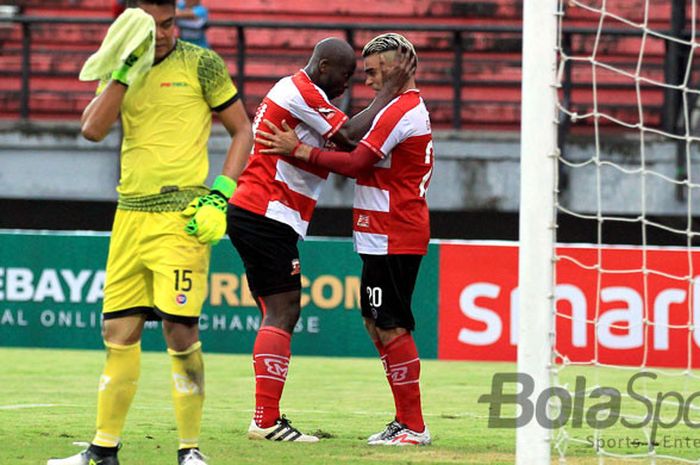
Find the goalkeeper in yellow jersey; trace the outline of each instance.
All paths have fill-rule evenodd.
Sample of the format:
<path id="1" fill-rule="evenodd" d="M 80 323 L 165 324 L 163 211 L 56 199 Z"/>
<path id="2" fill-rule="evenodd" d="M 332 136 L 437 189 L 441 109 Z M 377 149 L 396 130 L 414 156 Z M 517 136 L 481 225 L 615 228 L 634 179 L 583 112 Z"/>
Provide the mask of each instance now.
<path id="1" fill-rule="evenodd" d="M 162 319 L 163 332 L 172 364 L 172 393 L 179 440 L 178 461 L 179 465 L 206 465 L 205 457 L 198 450 L 204 391 L 204 375 L 198 321 L 207 290 L 207 278 L 211 245 L 224 236 L 226 228 L 226 206 L 251 149 L 253 137 L 250 123 L 223 61 L 216 53 L 175 39 L 175 0 L 139 0 L 136 8 L 127 9 L 112 25 L 99 51 L 89 59 L 82 71 L 86 74 L 108 72 L 99 85 L 97 95 L 85 109 L 81 119 L 83 136 L 92 141 L 102 141 L 120 114 L 124 131 L 121 153 L 121 176 L 118 188 L 119 198 L 109 249 L 103 307 L 103 334 L 107 355 L 98 390 L 96 433 L 87 449 L 69 458 L 48 460 L 48 465 L 118 465 L 117 453 L 126 416 L 136 390 L 140 368 L 140 342 L 145 320 Z M 203 184 L 208 173 L 207 142 L 210 134 L 212 110 L 233 137 L 221 174 L 210 189 Z"/>

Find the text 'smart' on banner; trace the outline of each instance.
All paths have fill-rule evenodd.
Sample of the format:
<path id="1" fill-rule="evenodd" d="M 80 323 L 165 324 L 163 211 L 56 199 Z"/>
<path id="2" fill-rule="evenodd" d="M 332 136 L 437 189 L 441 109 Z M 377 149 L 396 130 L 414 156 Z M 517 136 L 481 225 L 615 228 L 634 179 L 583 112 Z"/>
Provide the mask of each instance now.
<path id="1" fill-rule="evenodd" d="M 599 248 L 589 245 L 579 246 L 559 245 L 557 249 L 556 285 L 553 290 L 555 312 L 552 317 L 556 336 L 556 350 L 574 363 L 589 363 L 593 359 L 601 364 L 685 368 L 700 367 L 700 263 L 700 251 L 668 247 L 603 246 Z M 521 309 L 518 282 L 518 249 L 516 243 L 497 244 L 442 244 L 440 250 L 440 305 L 438 358 L 457 360 L 512 361 L 516 359 L 520 325 L 528 325 L 532 310 L 526 306 Z"/>
<path id="2" fill-rule="evenodd" d="M 101 233 L 9 233 L 0 233 L 0 345 L 28 347 L 83 348 L 102 348 L 102 341 L 100 333 L 102 301 L 109 236 Z M 348 356 L 375 356 L 375 350 L 364 331 L 359 306 L 361 261 L 348 240 L 308 240 L 300 244 L 302 284 L 302 311 L 293 340 L 294 354 Z M 241 260 L 229 242 L 225 239 L 213 248 L 209 281 L 209 292 L 200 322 L 201 337 L 207 351 L 242 353 L 250 353 L 261 318 L 249 290 Z M 429 253 L 423 260 L 413 301 L 417 324 L 416 339 L 422 356 L 434 358 L 437 353 L 437 322 L 438 246 L 431 244 Z M 165 348 L 159 323 L 148 323 L 142 339 L 145 350 L 159 350 Z"/>

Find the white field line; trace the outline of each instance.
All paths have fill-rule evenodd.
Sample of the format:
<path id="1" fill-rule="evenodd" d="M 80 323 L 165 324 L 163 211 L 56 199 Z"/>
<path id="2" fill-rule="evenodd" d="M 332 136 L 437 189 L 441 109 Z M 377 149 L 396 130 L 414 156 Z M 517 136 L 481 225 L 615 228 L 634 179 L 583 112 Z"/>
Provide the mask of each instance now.
<path id="1" fill-rule="evenodd" d="M 38 408 L 55 408 L 78 407 L 84 408 L 85 404 L 12 404 L 10 405 L 0 405 L 0 410 L 14 410 Z M 488 419 L 487 415 L 477 415 L 467 412 L 456 413 L 452 412 L 443 412 L 441 413 L 424 413 L 422 416 L 440 418 L 438 417 L 455 418 L 481 418 Z M 348 415 L 367 416 L 388 417 L 394 414 L 394 412 L 384 411 L 353 411 L 351 412 L 342 412 L 342 414 Z M 337 411 L 296 409 L 285 409 L 286 412 L 302 414 L 336 415 L 341 412 Z M 130 408 L 137 410 L 168 411 L 172 411 L 172 406 L 142 406 L 134 405 Z M 233 412 L 250 414 L 253 409 L 237 409 L 226 407 L 216 406 L 216 410 L 224 410 Z"/>
<path id="2" fill-rule="evenodd" d="M 0 405 L 0 410 L 17 410 L 24 409 L 37 408 L 56 407 L 61 405 L 59 404 L 14 404 L 12 405 Z"/>

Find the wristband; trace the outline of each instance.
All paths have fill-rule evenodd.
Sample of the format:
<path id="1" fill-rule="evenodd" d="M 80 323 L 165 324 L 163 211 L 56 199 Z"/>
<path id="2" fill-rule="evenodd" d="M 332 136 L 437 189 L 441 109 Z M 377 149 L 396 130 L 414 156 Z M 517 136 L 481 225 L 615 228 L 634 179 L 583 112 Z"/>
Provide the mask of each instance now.
<path id="1" fill-rule="evenodd" d="M 291 156 L 295 156 L 297 151 L 303 144 L 303 142 L 299 141 L 295 146 L 290 153 Z"/>
<path id="2" fill-rule="evenodd" d="M 127 87 L 128 87 L 127 74 L 130 68 L 130 67 L 125 64 L 112 72 L 111 79 Z"/>
<path id="3" fill-rule="evenodd" d="M 211 188 L 211 191 L 215 191 L 221 194 L 227 200 L 232 196 L 237 186 L 237 182 L 225 175 L 219 175 L 215 180 Z"/>

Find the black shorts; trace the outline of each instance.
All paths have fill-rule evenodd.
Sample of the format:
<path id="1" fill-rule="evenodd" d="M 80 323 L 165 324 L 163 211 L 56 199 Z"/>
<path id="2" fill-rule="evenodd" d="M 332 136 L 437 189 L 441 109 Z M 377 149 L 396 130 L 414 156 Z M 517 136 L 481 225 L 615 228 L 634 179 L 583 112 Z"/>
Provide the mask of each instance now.
<path id="1" fill-rule="evenodd" d="M 421 255 L 372 255 L 360 254 L 363 261 L 361 284 L 361 305 L 363 317 L 374 319 L 376 327 L 383 329 L 403 328 L 412 332 L 416 326 L 411 307 L 411 301 L 422 257 Z"/>
<path id="2" fill-rule="evenodd" d="M 229 204 L 227 218 L 227 232 L 232 243 L 238 252 L 242 260 L 246 271 L 249 287 L 254 297 L 261 297 L 301 289 L 301 271 L 297 243 L 299 236 L 290 226 Z"/>

